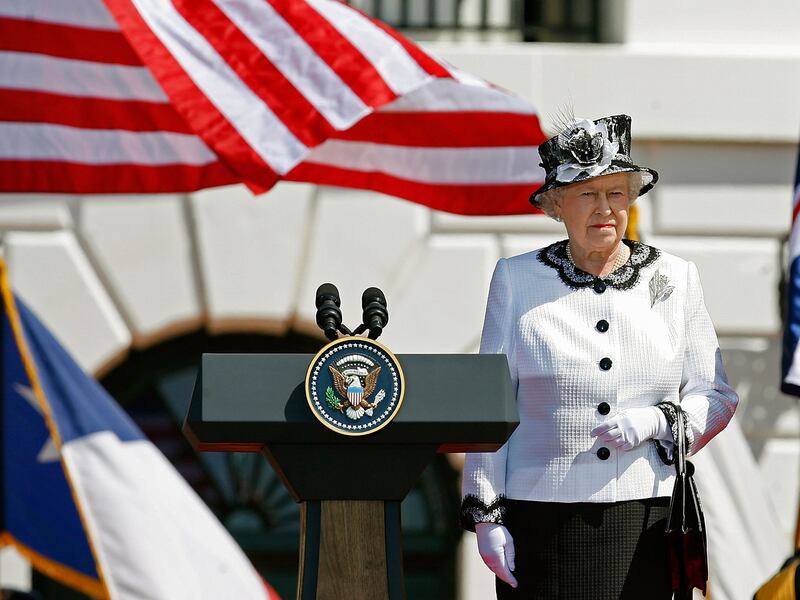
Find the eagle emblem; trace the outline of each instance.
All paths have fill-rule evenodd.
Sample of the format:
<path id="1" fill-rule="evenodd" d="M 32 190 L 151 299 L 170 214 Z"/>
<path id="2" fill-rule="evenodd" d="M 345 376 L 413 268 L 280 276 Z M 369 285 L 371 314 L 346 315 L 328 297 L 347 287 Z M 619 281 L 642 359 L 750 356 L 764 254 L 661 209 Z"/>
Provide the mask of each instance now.
<path id="1" fill-rule="evenodd" d="M 344 435 L 355 436 L 371 434 L 383 428 L 391 422 L 401 406 L 405 387 L 402 369 L 397 359 L 386 347 L 369 338 L 352 336 L 338 338 L 320 350 L 309 366 L 306 377 L 306 396 L 311 413 L 326 427 Z"/>
<path id="2" fill-rule="evenodd" d="M 375 402 L 371 403 L 367 400 L 374 392 L 381 369 L 380 365 L 368 371 L 365 367 L 349 368 L 341 372 L 333 366 L 329 365 L 336 391 L 344 398 L 338 409 L 352 419 L 358 419 L 365 414 L 372 417 L 373 411 L 382 398 L 377 397 Z"/>

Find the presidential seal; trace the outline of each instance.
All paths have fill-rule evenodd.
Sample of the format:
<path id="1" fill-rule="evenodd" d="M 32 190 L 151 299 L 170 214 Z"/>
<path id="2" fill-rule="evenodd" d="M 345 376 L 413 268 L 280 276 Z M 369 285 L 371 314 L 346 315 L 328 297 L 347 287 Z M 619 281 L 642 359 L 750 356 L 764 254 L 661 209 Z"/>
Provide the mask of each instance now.
<path id="1" fill-rule="evenodd" d="M 382 429 L 395 417 L 402 403 L 404 391 L 404 382 L 402 370 L 395 356 L 385 347 L 372 339 L 360 337 L 343 337 L 328 344 L 314 357 L 306 376 L 306 396 L 311 411 L 322 424 L 339 433 L 352 436 L 366 435 Z"/>

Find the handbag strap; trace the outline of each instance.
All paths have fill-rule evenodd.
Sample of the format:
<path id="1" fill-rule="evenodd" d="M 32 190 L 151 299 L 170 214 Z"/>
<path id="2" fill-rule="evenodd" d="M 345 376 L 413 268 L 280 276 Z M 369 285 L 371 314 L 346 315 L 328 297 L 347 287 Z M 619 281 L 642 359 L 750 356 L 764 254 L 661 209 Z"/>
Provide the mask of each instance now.
<path id="1" fill-rule="evenodd" d="M 675 446 L 674 451 L 676 472 L 679 477 L 685 476 L 687 459 L 686 461 L 687 447 L 685 421 L 686 417 L 684 411 L 680 406 L 674 404 L 675 410 L 675 415 L 676 429 L 674 442 Z"/>
<path id="2" fill-rule="evenodd" d="M 687 460 L 689 441 L 687 433 L 687 415 L 680 405 L 669 401 L 665 401 L 655 404 L 663 413 L 667 421 L 673 442 L 670 447 L 671 457 L 668 453 L 668 449 L 658 439 L 654 439 L 657 451 L 664 464 L 676 466 L 676 471 L 680 474 L 688 468 L 690 476 L 693 470 L 691 464 Z M 681 458 L 681 468 L 677 467 L 679 454 Z"/>

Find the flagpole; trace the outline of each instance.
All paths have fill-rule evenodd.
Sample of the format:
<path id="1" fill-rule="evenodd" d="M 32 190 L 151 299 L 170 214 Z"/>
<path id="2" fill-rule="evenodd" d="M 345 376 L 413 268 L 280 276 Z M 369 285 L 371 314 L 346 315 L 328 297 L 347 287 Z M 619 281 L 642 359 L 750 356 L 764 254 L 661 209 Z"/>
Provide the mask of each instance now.
<path id="1" fill-rule="evenodd" d="M 796 523 L 794 541 L 794 547 L 793 549 L 796 553 L 800 548 L 800 497 L 798 500 L 798 510 L 796 519 Z"/>
<path id="2" fill-rule="evenodd" d="M 639 219 L 638 205 L 631 205 L 628 212 L 628 223 L 626 228 L 625 237 L 630 240 L 636 241 L 640 241 L 638 225 Z"/>

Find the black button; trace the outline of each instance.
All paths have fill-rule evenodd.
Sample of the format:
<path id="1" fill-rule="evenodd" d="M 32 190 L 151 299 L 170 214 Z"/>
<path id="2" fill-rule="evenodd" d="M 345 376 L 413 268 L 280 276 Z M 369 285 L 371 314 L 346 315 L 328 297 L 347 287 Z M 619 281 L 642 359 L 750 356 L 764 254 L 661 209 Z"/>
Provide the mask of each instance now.
<path id="1" fill-rule="evenodd" d="M 597 455 L 600 460 L 607 460 L 610 456 L 610 451 L 608 448 L 604 447 L 600 447 L 597 451 Z"/>
<path id="2" fill-rule="evenodd" d="M 595 291 L 599 294 L 601 294 L 605 291 L 607 286 L 606 285 L 601 279 L 596 279 L 594 282 L 593 287 Z"/>
<path id="3" fill-rule="evenodd" d="M 598 406 L 597 408 L 598 412 L 602 415 L 606 415 L 609 414 L 610 410 L 610 406 L 609 404 L 605 402 L 601 402 Z"/>
<path id="4" fill-rule="evenodd" d="M 605 371 L 609 370 L 612 366 L 612 361 L 609 357 L 605 357 L 600 360 L 599 365 L 601 369 Z"/>
<path id="5" fill-rule="evenodd" d="M 609 324 L 606 320 L 602 319 L 597 322 L 596 327 L 597 331 L 604 333 L 609 329 Z"/>

